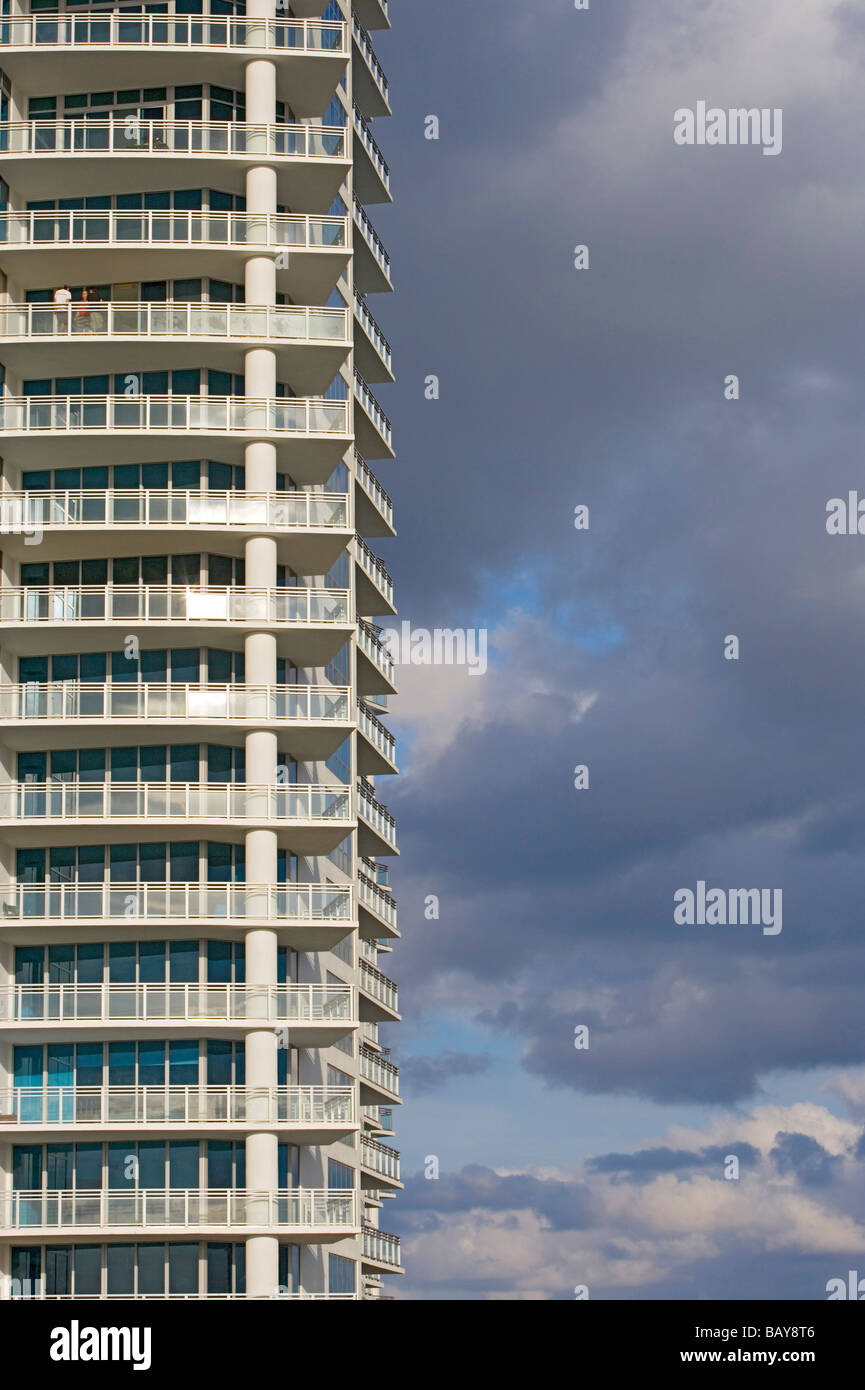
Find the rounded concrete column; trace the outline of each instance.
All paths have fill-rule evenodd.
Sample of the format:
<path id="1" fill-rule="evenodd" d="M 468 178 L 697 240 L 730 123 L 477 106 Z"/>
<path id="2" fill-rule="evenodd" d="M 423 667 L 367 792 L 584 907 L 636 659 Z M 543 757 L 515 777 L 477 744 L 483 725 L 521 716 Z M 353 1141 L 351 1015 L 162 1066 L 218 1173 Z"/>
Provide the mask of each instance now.
<path id="1" fill-rule="evenodd" d="M 271 928 L 253 928 L 245 934 L 247 984 L 262 987 L 261 1001 L 251 1007 L 262 1010 L 262 1026 L 246 1035 L 246 1080 L 249 1087 L 272 1087 L 277 1085 L 277 1017 L 266 1023 L 268 991 L 277 984 L 277 933 Z M 249 1191 L 274 1193 L 278 1188 L 278 1135 L 264 1128 L 246 1138 L 246 1184 Z M 272 60 L 254 58 L 246 66 L 246 120 L 253 125 L 272 125 L 275 121 L 276 68 Z M 278 1234 L 249 1237 L 246 1247 L 248 1293 L 273 1296 L 279 1284 Z M 247 783 L 271 787 L 277 783 L 278 736 L 268 730 L 252 730 L 245 739 Z M 245 640 L 245 679 L 247 686 L 276 684 L 277 639 L 272 629 L 251 633 Z M 247 884 L 275 884 L 277 876 L 277 838 L 274 831 L 259 828 L 245 835 Z M 276 586 L 277 562 L 276 542 L 270 537 L 251 537 L 245 544 L 246 585 L 251 588 L 272 588 Z M 251 441 L 245 448 L 245 485 L 247 492 L 274 492 L 276 487 L 276 449 L 269 441 Z M 245 266 L 245 295 L 247 304 L 272 305 L 276 302 L 276 261 L 273 253 L 252 256 Z M 245 354 L 245 392 L 247 399 L 272 399 L 276 388 L 276 356 L 270 349 L 253 349 Z M 247 214 L 267 216 L 277 211 L 277 182 L 275 168 L 264 165 L 249 168 L 246 179 Z M 249 0 L 246 13 L 250 19 L 273 20 L 273 0 Z M 266 136 L 252 136 L 264 159 L 269 155 Z M 255 1224 L 256 1206 L 250 1210 L 250 1222 Z"/>

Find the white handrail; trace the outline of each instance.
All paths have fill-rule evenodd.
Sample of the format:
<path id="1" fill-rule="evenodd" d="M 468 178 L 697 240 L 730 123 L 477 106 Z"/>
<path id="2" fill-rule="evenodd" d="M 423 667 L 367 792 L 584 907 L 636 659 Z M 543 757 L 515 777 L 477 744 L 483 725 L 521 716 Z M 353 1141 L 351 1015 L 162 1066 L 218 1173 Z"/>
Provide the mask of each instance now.
<path id="1" fill-rule="evenodd" d="M 240 18 L 207 15 L 183 17 L 152 15 L 124 15 L 116 14 L 5 18 L 0 23 L 0 42 L 5 49 L 54 47 L 65 48 L 91 45 L 104 48 L 119 47 L 152 47 L 159 50 L 169 47 L 201 47 L 244 50 L 255 49 L 324 53 L 338 56 L 347 54 L 347 24 L 310 19 Z"/>
<path id="2" fill-rule="evenodd" d="M 50 303 L 7 304 L 0 306 L 0 339 L 19 340 L 89 336 L 120 338 L 152 338 L 195 337 L 343 344 L 349 341 L 348 309 L 311 306 L 275 306 L 197 302 L 75 302 L 66 305 Z"/>
<path id="3" fill-rule="evenodd" d="M 357 629 L 357 645 L 392 685 L 395 677 L 395 669 L 393 661 L 385 646 L 378 638 L 370 625 L 360 620 Z"/>
<path id="4" fill-rule="evenodd" d="M 0 685 L 0 722 L 42 720 L 53 722 L 87 720 L 105 721 L 194 720 L 252 720 L 314 722 L 350 722 L 350 687 L 329 686 L 260 686 L 156 683 L 90 683 L 72 681 L 64 682 Z"/>
<path id="5" fill-rule="evenodd" d="M 42 920 L 80 922 L 121 921 L 167 922 L 261 920 L 289 925 L 295 922 L 350 923 L 355 915 L 352 889 L 350 884 L 249 884 L 192 882 L 110 883 L 84 883 L 73 879 L 65 882 L 9 883 L 0 886 L 0 916 L 5 921 L 29 922 Z"/>
<path id="6" fill-rule="evenodd" d="M 375 346 L 389 371 L 392 365 L 392 349 L 380 327 L 359 293 L 355 291 L 354 303 L 355 307 L 355 315 L 361 323 L 368 336 Z"/>
<path id="7" fill-rule="evenodd" d="M 352 1191 L 298 1188 L 273 1192 L 238 1190 L 177 1189 L 14 1191 L 0 1194 L 0 1227 L 14 1230 L 38 1228 L 135 1229 L 171 1228 L 306 1227 L 326 1229 L 357 1226 L 357 1193 Z"/>
<path id="8" fill-rule="evenodd" d="M 361 1143 L 361 1162 L 363 1166 L 399 1181 L 400 1175 L 400 1153 L 363 1135 Z"/>
<path id="9" fill-rule="evenodd" d="M 44 250 L 52 246 L 97 245 L 148 246 L 170 244 L 234 247 L 261 246 L 269 249 L 320 250 L 346 249 L 348 245 L 348 218 L 299 214 L 255 214 L 243 212 L 124 210 L 82 210 L 0 212 L 0 243 L 8 245 L 35 245 Z"/>
<path id="10" fill-rule="evenodd" d="M 349 435 L 348 401 L 313 397 L 261 398 L 190 395 L 93 395 L 85 396 L 0 397 L 0 432 L 6 434 L 120 432 L 135 432 L 244 434 Z"/>
<path id="11" fill-rule="evenodd" d="M 130 782 L 90 782 L 66 781 L 0 783 L 0 822 L 115 819 L 120 821 L 145 820 L 197 821 L 232 820 L 322 822 L 348 822 L 351 818 L 351 788 L 346 785 L 260 785 L 244 783 Z"/>
<path id="12" fill-rule="evenodd" d="M 397 914 L 396 902 L 394 898 L 365 875 L 362 871 L 358 871 L 358 900 L 371 911 L 391 925 L 396 926 Z"/>
<path id="13" fill-rule="evenodd" d="M 387 281 L 391 284 L 391 273 L 390 258 L 363 207 L 355 197 L 354 204 L 354 220 L 381 269 L 385 274 Z"/>
<path id="14" fill-rule="evenodd" d="M 358 713 L 358 728 L 361 733 L 392 762 L 396 759 L 396 740 L 392 733 L 368 712 L 360 700 L 357 707 Z M 0 710 L 2 710 L 2 688 L 0 688 Z"/>
<path id="15" fill-rule="evenodd" d="M 258 124 L 239 121 L 210 122 L 198 120 L 146 119 L 133 115 L 100 119 L 41 119 L 6 123 L 3 128 L 5 138 L 4 157 L 19 155 L 36 156 L 122 153 L 125 157 L 138 151 L 151 155 L 190 154 L 217 156 L 223 158 L 232 156 L 346 160 L 347 154 L 346 128 L 337 126 L 265 123 Z"/>
<path id="16" fill-rule="evenodd" d="M 353 36 L 365 58 L 369 68 L 379 89 L 387 100 L 388 88 L 388 81 L 383 69 L 375 53 L 370 37 L 354 15 L 353 20 Z"/>
<path id="17" fill-rule="evenodd" d="M 392 429 L 390 421 L 381 408 L 370 388 L 360 375 L 356 371 L 354 381 L 354 396 L 386 443 L 390 448 L 392 441 Z"/>
<path id="18" fill-rule="evenodd" d="M 175 489 L 99 490 L 57 490 L 0 492 L 0 533 L 9 534 L 36 527 L 44 529 L 72 526 L 121 528 L 143 526 L 244 527 L 282 529 L 351 529 L 349 494 L 299 490 L 294 492 L 262 493 Z"/>
<path id="19" fill-rule="evenodd" d="M 348 985 L 266 985 L 195 983 L 100 984 L 50 983 L 0 986 L 0 1017 L 5 1023 L 64 1022 L 111 1022 L 120 1023 L 154 1021 L 189 1022 L 201 1021 L 270 1023 L 275 1024 L 346 1021 L 354 1017 L 354 989 Z"/>
<path id="20" fill-rule="evenodd" d="M 363 991 L 395 1011 L 398 1011 L 398 989 L 396 983 L 361 959 L 360 966 L 360 986 Z"/>
<path id="21" fill-rule="evenodd" d="M 163 586 L 57 586 L 12 586 L 0 588 L 0 623 L 74 623 L 147 621 L 215 623 L 251 623 L 317 625 L 351 624 L 352 591 L 333 589 Z"/>

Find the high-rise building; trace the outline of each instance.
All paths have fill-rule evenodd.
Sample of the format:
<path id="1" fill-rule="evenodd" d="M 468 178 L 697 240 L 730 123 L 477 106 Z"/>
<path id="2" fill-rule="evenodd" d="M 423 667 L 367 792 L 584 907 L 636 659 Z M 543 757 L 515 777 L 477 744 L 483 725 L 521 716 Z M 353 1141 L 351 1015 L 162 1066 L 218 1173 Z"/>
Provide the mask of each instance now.
<path id="1" fill-rule="evenodd" d="M 377 1028 L 398 1018 L 397 989 L 382 968 L 398 934 L 385 863 L 397 845 L 378 779 L 396 771 L 394 739 L 382 720 L 394 670 L 374 620 L 393 614 L 391 577 L 365 540 L 393 536 L 391 501 L 365 460 L 392 459 L 390 425 L 368 383 L 392 382 L 390 349 L 366 298 L 391 289 L 390 262 L 365 206 L 390 201 L 389 174 L 371 125 L 389 112 L 388 87 L 369 32 L 388 28 L 388 0 L 163 0 L 155 4 L 11 0 L 0 19 L 0 457 L 0 1296 L 52 1298 L 378 1298 L 384 1274 L 400 1271 L 399 1242 L 378 1221 L 401 1185 L 390 1123 L 399 1080 Z"/>

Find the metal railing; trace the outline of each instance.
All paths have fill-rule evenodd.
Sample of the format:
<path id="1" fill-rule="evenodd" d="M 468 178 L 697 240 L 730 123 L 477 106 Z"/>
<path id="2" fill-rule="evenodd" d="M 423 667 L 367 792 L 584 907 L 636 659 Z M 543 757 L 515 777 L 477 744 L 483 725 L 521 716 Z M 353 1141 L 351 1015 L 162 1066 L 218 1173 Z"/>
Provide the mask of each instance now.
<path id="1" fill-rule="evenodd" d="M 271 249 L 318 250 L 348 248 L 349 241 L 347 217 L 282 214 L 253 214 L 244 212 L 79 210 L 61 211 L 32 210 L 20 212 L 0 211 L 0 244 L 11 246 L 60 246 L 93 245 L 147 247 L 167 244 L 247 248 L 251 245 Z"/>
<path id="2" fill-rule="evenodd" d="M 168 586 L 57 586 L 0 588 L 0 624 L 43 623 L 163 622 L 300 624 L 312 626 L 351 623 L 351 590 L 288 588 L 215 588 Z"/>
<path id="3" fill-rule="evenodd" d="M 203 1019 L 223 1023 L 321 1023 L 346 1022 L 353 1017 L 354 999 L 351 985 L 313 985 L 125 984 L 108 983 L 99 985 L 55 984 L 0 986 L 0 1018 L 7 1022 L 132 1023 L 163 1022 L 196 1023 Z"/>
<path id="4" fill-rule="evenodd" d="M 352 922 L 355 908 L 350 884 L 291 884 L 287 885 L 216 883 L 91 883 L 69 881 L 0 884 L 0 916 L 7 921 L 44 920 L 78 922 L 82 921 L 173 922 L 251 920 L 264 920 L 288 926 L 296 922 Z"/>
<path id="5" fill-rule="evenodd" d="M 216 783 L 167 782 L 86 782 L 71 780 L 64 781 L 0 783 L 0 823 L 25 821 L 142 820 L 210 821 L 253 820 L 257 822 L 348 822 L 351 818 L 351 788 L 345 785 Z"/>
<path id="6" fill-rule="evenodd" d="M 396 902 L 391 894 L 383 889 L 365 874 L 359 870 L 358 875 L 358 900 L 371 911 L 392 926 L 396 928 L 397 914 Z"/>
<path id="7" fill-rule="evenodd" d="M 362 937 L 359 943 L 359 955 L 374 966 L 378 963 L 378 947 L 377 942 Z"/>
<path id="8" fill-rule="evenodd" d="M 41 1293 L 17 1292 L 5 1293 L 2 1277 L 0 1280 L 0 1301 L 193 1301 L 272 1301 L 300 1300 L 357 1301 L 368 1299 L 367 1295 L 358 1292 L 346 1293 L 320 1293 L 303 1291 L 262 1294 L 201 1292 L 197 1293 L 146 1293 L 140 1292 L 91 1294 L 87 1293 Z"/>
<path id="9" fill-rule="evenodd" d="M 371 390 L 360 374 L 355 371 L 354 378 L 354 390 L 355 398 L 361 405 L 386 443 L 390 448 L 392 440 L 392 429 L 390 421 L 380 406 Z"/>
<path id="10" fill-rule="evenodd" d="M 389 1092 L 396 1097 L 399 1093 L 399 1069 L 370 1049 L 360 1046 L 360 1072 L 361 1076 Z"/>
<path id="11" fill-rule="evenodd" d="M 0 722 L 45 721 L 120 721 L 253 720 L 297 722 L 350 722 L 350 687 L 322 686 L 264 686 L 146 683 L 135 684 L 66 682 L 0 685 Z"/>
<path id="12" fill-rule="evenodd" d="M 0 339 L 13 341 L 47 337 L 76 339 L 83 335 L 119 338 L 180 338 L 255 339 L 268 342 L 349 343 L 348 309 L 307 306 L 273 306 L 195 302 L 99 302 L 79 301 L 68 304 L 36 303 L 0 305 Z"/>
<path id="13" fill-rule="evenodd" d="M 341 22 L 324 22 L 312 19 L 235 18 L 216 16 L 123 15 L 114 13 L 96 17 L 70 16 L 4 18 L 0 24 L 0 45 L 5 49 L 22 49 L 46 47 L 68 48 L 89 45 L 108 48 L 123 47 L 162 49 L 166 47 L 206 47 L 239 50 L 238 56 L 248 49 L 275 50 L 343 55 L 347 53 L 347 25 Z"/>
<path id="14" fill-rule="evenodd" d="M 352 547 L 356 561 L 386 600 L 389 606 L 393 607 L 393 582 L 383 562 L 374 554 L 360 537 L 355 536 Z"/>
<path id="15" fill-rule="evenodd" d="M 371 128 L 362 113 L 356 101 L 353 102 L 353 122 L 354 130 L 364 147 L 380 178 L 385 189 L 390 192 L 390 174 L 389 167 L 373 135 Z"/>
<path id="16" fill-rule="evenodd" d="M 139 151 L 152 155 L 190 154 L 225 157 L 240 156 L 262 158 L 347 159 L 347 132 L 341 127 L 312 124 L 255 124 L 238 121 L 207 122 L 198 120 L 143 119 L 134 115 L 99 119 L 36 120 L 6 123 L 0 130 L 0 151 L 4 156 L 31 155 L 122 153 L 125 157 Z"/>
<path id="17" fill-rule="evenodd" d="M 362 296 L 355 289 L 355 314 L 390 372 L 392 367 L 392 351 L 391 346 L 365 302 Z"/>
<path id="18" fill-rule="evenodd" d="M 29 1228 L 66 1229 L 240 1228 L 309 1227 L 327 1229 L 357 1226 L 357 1193 L 344 1191 L 299 1189 L 269 1192 L 181 1189 L 177 1190 L 139 1189 L 135 1191 L 113 1190 L 89 1191 L 21 1191 L 0 1194 L 0 1228 L 22 1230 Z"/>
<path id="19" fill-rule="evenodd" d="M 16 1088 L 0 1092 L 0 1127 L 14 1124 L 22 1127 L 95 1126 L 266 1124 L 352 1127 L 356 1123 L 354 1090 L 349 1087 L 300 1087 L 190 1086 L 167 1085 L 163 1086 L 39 1087 Z"/>
<path id="20" fill-rule="evenodd" d="M 358 712 L 358 729 L 370 743 L 380 751 L 391 763 L 395 763 L 396 755 L 396 741 L 394 737 L 378 719 L 374 717 L 363 702 L 359 699 L 357 708 Z M 0 688 L 0 711 L 2 711 L 2 688 Z"/>
<path id="21" fill-rule="evenodd" d="M 383 69 L 376 55 L 370 37 L 354 15 L 353 17 L 352 28 L 353 36 L 366 61 L 377 86 L 386 102 L 388 98 L 388 81 Z"/>
<path id="22" fill-rule="evenodd" d="M 361 960 L 359 967 L 360 989 L 394 1012 L 398 1012 L 398 991 L 396 983 L 384 975 L 365 961 Z"/>
<path id="23" fill-rule="evenodd" d="M 60 528 L 69 526 L 122 528 L 163 526 L 289 529 L 350 529 L 349 494 L 312 491 L 257 493 L 151 489 L 107 490 L 54 490 L 0 493 L 0 534 L 17 534 L 26 530 Z"/>
<path id="24" fill-rule="evenodd" d="M 379 629 L 359 618 L 357 626 L 357 645 L 392 685 L 395 677 L 394 664 L 389 653 L 379 637 Z"/>
<path id="25" fill-rule="evenodd" d="M 355 476 L 368 497 L 392 529 L 393 525 L 393 505 L 390 497 L 359 453 L 354 450 Z"/>
<path id="26" fill-rule="evenodd" d="M 376 799 L 370 786 L 363 779 L 359 779 L 357 783 L 359 815 L 371 826 L 393 847 L 396 843 L 396 822 L 393 816 Z"/>
<path id="27" fill-rule="evenodd" d="M 393 1149 L 363 1135 L 361 1142 L 361 1163 L 366 1168 L 398 1181 L 400 1180 L 400 1152 Z"/>
<path id="28" fill-rule="evenodd" d="M 136 432 L 246 434 L 349 435 L 348 402 L 311 398 L 252 399 L 243 397 L 139 395 L 117 395 L 0 397 L 0 431 L 8 433 Z"/>
<path id="29" fill-rule="evenodd" d="M 363 1242 L 363 1256 L 376 1262 L 386 1264 L 396 1268 L 401 1267 L 400 1254 L 400 1241 L 398 1237 L 364 1224 L 362 1232 Z"/>
<path id="30" fill-rule="evenodd" d="M 384 273 L 389 285 L 391 282 L 391 271 L 390 258 L 362 205 L 355 195 L 354 202 L 354 219 L 375 259 Z"/>

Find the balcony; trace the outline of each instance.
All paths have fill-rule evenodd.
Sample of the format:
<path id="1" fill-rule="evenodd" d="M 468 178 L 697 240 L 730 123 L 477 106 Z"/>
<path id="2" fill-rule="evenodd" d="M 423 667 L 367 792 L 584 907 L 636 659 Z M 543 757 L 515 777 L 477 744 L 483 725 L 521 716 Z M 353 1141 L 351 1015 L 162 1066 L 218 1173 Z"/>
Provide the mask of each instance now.
<path id="1" fill-rule="evenodd" d="M 359 985 L 361 994 L 360 1009 L 360 1018 L 376 1021 L 399 1021 L 398 1004 L 398 991 L 395 982 L 361 959 L 359 966 Z"/>
<path id="2" fill-rule="evenodd" d="M 297 1133 L 301 1143 L 330 1143 L 357 1130 L 354 1091 L 349 1087 L 263 1087 L 227 1086 L 205 1087 L 166 1086 L 21 1088 L 0 1092 L 0 1138 L 17 1141 L 27 1136 L 74 1131 L 102 1138 L 143 1127 L 161 1136 L 179 1131 L 188 1136 L 225 1133 L 226 1127 L 245 1132 L 267 1127 Z"/>
<path id="3" fill-rule="evenodd" d="M 393 598 L 393 582 L 384 564 L 369 548 L 360 537 L 356 537 L 350 545 L 357 569 L 356 576 L 356 602 L 359 611 L 368 614 L 395 613 Z"/>
<path id="4" fill-rule="evenodd" d="M 73 880 L 61 883 L 0 883 L 0 930 L 7 930 L 16 941 L 27 941 L 27 929 L 73 925 L 122 927 L 125 931 L 133 921 L 156 927 L 172 938 L 186 934 L 192 926 L 236 938 L 244 926 L 269 925 L 275 929 L 281 942 L 299 951 L 329 951 L 352 930 L 357 916 L 350 883 L 241 884 L 221 883 L 86 883 Z"/>
<path id="5" fill-rule="evenodd" d="M 353 6 L 360 22 L 367 29 L 390 29 L 388 0 L 353 0 Z"/>
<path id="6" fill-rule="evenodd" d="M 126 15 L 114 13 L 90 17 L 76 16 L 5 18 L 0 36 L 3 68 L 15 86 L 28 91 L 87 91 L 100 58 L 107 57 L 117 88 L 207 81 L 242 89 L 245 68 L 251 56 L 276 57 L 277 97 L 289 101 L 298 118 L 321 116 L 343 72 L 348 51 L 347 25 L 307 19 L 265 19 L 200 16 Z"/>
<path id="7" fill-rule="evenodd" d="M 361 1100 L 367 1103 L 375 1104 L 381 1101 L 383 1092 L 385 1100 L 399 1103 L 399 1069 L 386 1060 L 373 1050 L 362 1044 L 360 1051 Z"/>
<path id="8" fill-rule="evenodd" d="M 365 775 L 394 774 L 398 771 L 396 764 L 396 740 L 390 732 L 371 712 L 360 700 L 357 707 L 357 722 L 358 732 L 361 737 L 358 742 L 357 755 L 358 771 Z M 2 708 L 2 688 L 0 688 L 0 708 Z"/>
<path id="9" fill-rule="evenodd" d="M 361 1166 L 367 1173 L 375 1174 L 376 1184 L 380 1184 L 382 1180 L 395 1186 L 401 1186 L 400 1179 L 400 1155 L 398 1151 L 377 1142 L 364 1135 L 361 1139 Z"/>
<path id="10" fill-rule="evenodd" d="M 323 303 L 333 290 L 351 255 L 347 217 L 186 211 L 35 211 L 5 212 L 0 220 L 0 243 L 7 272 L 23 287 L 38 287 L 47 281 L 62 285 L 66 276 L 74 282 L 101 282 L 106 277 L 114 281 L 206 276 L 230 280 L 242 278 L 242 267 L 251 247 L 275 254 L 277 290 L 310 303 Z"/>
<path id="11" fill-rule="evenodd" d="M 379 635 L 380 629 L 359 619 L 357 624 L 358 688 L 360 694 L 396 694 L 394 664 L 387 649 L 380 639 Z"/>
<path id="12" fill-rule="evenodd" d="M 361 1110 L 362 1123 L 365 1127 L 363 1134 L 363 1138 L 378 1137 L 393 1137 L 393 1131 L 392 1110 L 388 1107 L 362 1105 Z"/>
<path id="13" fill-rule="evenodd" d="M 290 380 L 301 398 L 325 391 L 353 345 L 347 309 L 298 306 L 267 306 L 170 301 L 143 303 L 102 303 L 80 318 L 81 305 L 57 306 L 39 303 L 0 306 L 0 334 L 7 371 L 24 378 L 36 374 L 50 378 L 68 373 L 71 343 L 84 372 L 110 372 L 116 368 L 118 346 L 122 344 L 124 366 L 132 373 L 151 368 L 155 349 L 171 345 L 171 362 L 178 367 L 200 367 L 202 345 L 208 348 L 208 362 L 235 373 L 243 372 L 244 354 L 252 347 L 268 347 L 276 354 L 278 378 Z"/>
<path id="14" fill-rule="evenodd" d="M 355 358 L 359 369 L 368 380 L 392 382 L 394 378 L 392 368 L 392 349 L 361 295 L 354 291 L 354 317 L 355 325 L 360 327 L 362 333 L 354 335 Z"/>
<path id="15" fill-rule="evenodd" d="M 367 1294 L 355 1293 L 327 1293 L 302 1291 L 292 1292 L 280 1292 L 268 1295 L 240 1293 L 148 1293 L 134 1292 L 122 1293 L 76 1294 L 20 1293 L 6 1294 L 0 1279 L 0 1301 L 176 1301 L 288 1301 L 299 1300 L 360 1301 L 367 1298 Z"/>
<path id="16" fill-rule="evenodd" d="M 266 686 L 145 683 L 141 684 L 67 682 L 0 685 L 0 721 L 4 741 L 14 748 L 43 747 L 50 726 L 51 747 L 78 747 L 83 728 L 102 729 L 106 723 L 137 730 L 142 726 L 162 727 L 162 735 L 179 722 L 191 726 L 187 733 L 205 739 L 219 729 L 222 740 L 229 735 L 226 722 L 241 729 L 271 727 L 280 732 L 289 724 L 297 747 L 309 761 L 328 759 L 353 728 L 349 687 L 284 685 Z"/>
<path id="17" fill-rule="evenodd" d="M 180 825 L 200 827 L 202 835 L 216 829 L 241 838 L 250 828 L 274 829 L 283 844 L 299 855 L 328 854 L 353 828 L 350 786 L 258 785 L 243 783 L 89 782 L 65 781 L 0 783 L 0 825 L 9 844 L 38 843 L 50 828 L 54 843 L 77 842 L 82 826 L 133 827 L 146 838 L 160 839 Z"/>
<path id="18" fill-rule="evenodd" d="M 367 384 L 356 371 L 354 378 L 354 400 L 359 409 L 355 409 L 355 429 L 358 446 L 367 457 L 382 458 L 392 459 L 394 455 L 392 444 L 392 431 L 390 422 Z"/>
<path id="19" fill-rule="evenodd" d="M 277 541 L 279 563 L 291 563 L 297 572 L 309 574 L 328 573 L 352 537 L 352 510 L 348 493 L 327 493 L 317 490 L 267 493 L 140 489 L 136 490 L 98 490 L 48 490 L 37 492 L 0 491 L 0 532 L 4 537 L 4 550 L 26 560 L 36 537 L 52 535 L 52 559 L 79 558 L 86 547 L 104 547 L 106 534 L 111 533 L 118 548 L 125 543 L 162 554 L 192 529 L 205 550 L 220 548 L 219 553 L 241 556 L 249 536 L 269 535 Z"/>
<path id="20" fill-rule="evenodd" d="M 363 1263 L 382 1267 L 393 1273 L 403 1273 L 400 1261 L 400 1238 L 364 1224 L 362 1232 L 363 1242 Z"/>
<path id="21" fill-rule="evenodd" d="M 358 887 L 358 905 L 361 913 L 367 913 L 372 919 L 371 924 L 361 918 L 361 929 L 365 938 L 379 936 L 383 926 L 388 937 L 397 937 L 397 908 L 395 898 L 360 869 L 357 877 Z"/>
<path id="22" fill-rule="evenodd" d="M 362 206 L 355 196 L 353 207 L 353 222 L 360 235 L 354 242 L 355 258 L 355 284 L 358 292 L 364 295 L 371 292 L 385 292 L 393 289 L 389 256 Z"/>
<path id="23" fill-rule="evenodd" d="M 215 159 L 219 161 L 220 186 L 225 192 L 243 193 L 246 169 L 269 161 L 275 165 L 278 201 L 313 212 L 327 213 L 351 166 L 346 128 L 311 124 L 252 124 L 238 121 L 146 120 L 134 117 L 17 121 L 6 123 L 3 157 L 14 174 L 16 197 L 39 199 L 49 181 L 54 197 L 72 197 L 108 181 L 114 193 L 137 192 L 150 181 L 161 187 L 209 187 L 213 180 Z"/>
<path id="24" fill-rule="evenodd" d="M 343 1037 L 356 1026 L 357 1007 L 353 989 L 346 985 L 223 985 L 208 983 L 170 984 L 111 984 L 49 984 L 0 986 L 0 1019 L 4 1028 L 46 1041 L 73 1026 L 76 1041 L 101 1038 L 107 1028 L 114 1037 L 139 1037 L 145 1032 L 182 1037 L 206 1024 L 208 1036 L 228 1037 L 269 1026 L 288 1030 L 294 1045 L 327 1046 L 322 1037 Z"/>
<path id="25" fill-rule="evenodd" d="M 359 106 L 366 116 L 371 117 L 391 115 L 388 81 L 374 50 L 370 37 L 354 14 L 352 24 L 353 87 Z"/>
<path id="26" fill-rule="evenodd" d="M 276 446 L 277 457 L 298 484 L 321 483 L 338 464 L 350 443 L 348 402 L 311 398 L 263 398 L 204 396 L 97 395 L 6 397 L 0 398 L 0 437 L 6 462 L 26 468 L 43 459 L 46 440 L 64 439 L 63 459 L 66 465 L 112 463 L 117 459 L 119 440 L 160 438 L 182 448 L 202 451 L 192 456 L 206 458 L 218 440 L 221 460 L 240 464 L 246 443 L 262 439 Z"/>
<path id="27" fill-rule="evenodd" d="M 394 818 L 375 798 L 373 788 L 363 779 L 359 779 L 357 784 L 358 796 L 358 850 L 362 855 L 389 854 L 397 854 L 396 841 L 396 823 Z"/>
<path id="28" fill-rule="evenodd" d="M 0 1238 L 25 1234 L 29 1238 L 74 1232 L 148 1233 L 172 1235 L 179 1231 L 208 1233 L 238 1229 L 246 1234 L 288 1229 L 294 1239 L 339 1240 L 358 1232 L 357 1196 L 354 1192 L 294 1189 L 277 1192 L 139 1189 L 90 1191 L 22 1191 L 0 1194 Z"/>
<path id="29" fill-rule="evenodd" d="M 391 202 L 389 167 L 356 101 L 353 106 L 353 127 L 355 138 L 354 150 L 355 160 L 355 188 L 361 203 Z"/>
<path id="30" fill-rule="evenodd" d="M 360 455 L 355 451 L 354 455 L 355 503 L 356 528 L 359 534 L 365 536 L 392 538 L 396 534 L 393 524 L 393 505 L 390 497 Z"/>
<path id="31" fill-rule="evenodd" d="M 289 641 L 278 639 L 279 655 L 286 655 L 288 645 L 298 667 L 324 666 L 351 635 L 351 590 L 290 588 L 110 586 L 0 587 L 0 629 L 9 651 L 45 653 L 50 649 L 68 650 L 69 629 L 91 630 L 86 639 L 96 651 L 105 640 L 106 626 L 118 625 L 124 635 L 144 627 L 152 645 L 174 642 L 179 626 L 188 632 L 191 625 L 209 642 L 208 633 L 223 640 L 226 632 L 240 635 L 266 627 L 284 629 Z"/>

